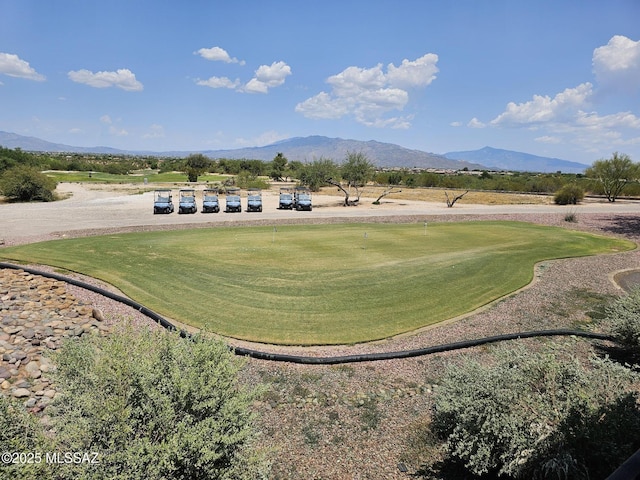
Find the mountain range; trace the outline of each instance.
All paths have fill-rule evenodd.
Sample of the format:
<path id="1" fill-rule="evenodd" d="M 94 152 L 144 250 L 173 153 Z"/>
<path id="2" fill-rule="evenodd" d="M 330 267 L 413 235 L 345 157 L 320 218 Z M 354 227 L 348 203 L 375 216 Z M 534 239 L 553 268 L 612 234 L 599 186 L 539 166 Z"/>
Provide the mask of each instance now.
<path id="1" fill-rule="evenodd" d="M 485 147 L 479 150 L 438 154 L 405 148 L 398 145 L 374 141 L 362 141 L 320 136 L 296 137 L 276 142 L 266 146 L 224 150 L 186 151 L 167 151 L 163 152 L 122 150 L 103 146 L 91 147 L 78 147 L 54 143 L 37 138 L 0 131 L 0 145 L 6 148 L 20 148 L 25 151 L 108 154 L 117 155 L 145 155 L 171 157 L 185 157 L 193 153 L 201 153 L 211 158 L 272 160 L 278 153 L 282 153 L 288 160 L 309 161 L 320 158 L 330 158 L 340 162 L 345 158 L 348 152 L 363 152 L 370 161 L 379 167 L 454 169 L 459 170 L 466 168 L 470 170 L 505 170 L 516 171 L 582 173 L 588 165 L 554 158 L 542 157 L 524 153 Z"/>

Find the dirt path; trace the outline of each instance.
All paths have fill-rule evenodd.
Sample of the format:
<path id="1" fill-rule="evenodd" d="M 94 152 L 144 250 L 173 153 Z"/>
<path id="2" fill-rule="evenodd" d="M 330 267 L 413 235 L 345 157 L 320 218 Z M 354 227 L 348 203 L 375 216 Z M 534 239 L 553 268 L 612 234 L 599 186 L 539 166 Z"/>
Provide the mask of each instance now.
<path id="1" fill-rule="evenodd" d="M 88 230 L 123 228 L 183 228 L 190 225 L 203 226 L 237 223 L 289 223 L 311 219 L 320 222 L 330 219 L 347 219 L 369 221 L 376 217 L 386 217 L 388 221 L 411 221 L 424 216 L 545 214 L 563 216 L 570 210 L 578 215 L 582 213 L 640 213 L 640 202 L 591 202 L 573 207 L 561 207 L 554 205 L 477 205 L 460 202 L 453 208 L 447 208 L 444 202 L 436 203 L 405 200 L 385 199 L 381 205 L 372 205 L 372 199 L 363 198 L 358 207 L 342 207 L 342 196 L 314 195 L 314 207 L 312 212 L 301 212 L 277 209 L 278 195 L 276 190 L 263 191 L 264 208 L 262 213 L 231 213 L 180 215 L 176 213 L 168 215 L 153 215 L 153 191 L 145 191 L 140 184 L 120 185 L 61 183 L 58 187 L 57 193 L 67 199 L 50 203 L 0 204 L 0 242 L 11 245 L 76 234 Z M 177 204 L 177 186 L 174 190 L 174 200 Z M 220 203 L 224 208 L 224 196 Z M 201 192 L 197 193 L 200 202 Z"/>

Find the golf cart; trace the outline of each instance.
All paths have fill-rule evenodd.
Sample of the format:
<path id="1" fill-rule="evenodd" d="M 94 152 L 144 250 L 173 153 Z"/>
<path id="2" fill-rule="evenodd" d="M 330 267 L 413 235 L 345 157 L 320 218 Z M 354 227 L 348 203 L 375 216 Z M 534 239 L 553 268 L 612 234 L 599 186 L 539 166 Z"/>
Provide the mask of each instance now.
<path id="1" fill-rule="evenodd" d="M 171 190 L 167 189 L 160 189 L 154 191 L 154 214 L 158 214 L 163 213 L 168 214 L 174 212 L 174 207 L 172 201 L 172 195 Z"/>
<path id="2" fill-rule="evenodd" d="M 218 189 L 213 189 L 209 188 L 203 190 L 203 196 L 202 213 L 218 213 L 220 210 L 218 195 Z"/>
<path id="3" fill-rule="evenodd" d="M 294 194 L 294 201 L 293 205 L 297 211 L 304 210 L 312 211 L 311 190 L 307 187 L 296 187 Z"/>
<path id="4" fill-rule="evenodd" d="M 197 207 L 194 189 L 181 189 L 179 192 L 179 214 L 188 213 L 197 213 Z"/>
<path id="5" fill-rule="evenodd" d="M 291 187 L 283 187 L 280 189 L 279 200 L 279 204 L 278 209 L 293 209 L 293 195 Z"/>
<path id="6" fill-rule="evenodd" d="M 261 189 L 257 188 L 248 188 L 247 209 L 248 212 L 262 212 L 262 202 Z"/>
<path id="7" fill-rule="evenodd" d="M 236 187 L 230 187 L 226 189 L 226 205 L 225 212 L 241 212 L 241 206 L 240 189 Z"/>

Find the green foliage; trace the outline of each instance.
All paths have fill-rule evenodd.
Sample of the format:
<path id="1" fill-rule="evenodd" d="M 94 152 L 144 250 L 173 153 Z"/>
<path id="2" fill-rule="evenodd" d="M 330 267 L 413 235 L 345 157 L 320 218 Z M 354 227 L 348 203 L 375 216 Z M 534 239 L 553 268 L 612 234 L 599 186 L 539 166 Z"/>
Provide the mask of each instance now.
<path id="1" fill-rule="evenodd" d="M 198 179 L 198 177 L 206 172 L 211 168 L 212 164 L 210 159 L 201 154 L 192 154 L 187 157 L 184 162 L 184 170 L 188 177 L 188 182 L 196 182 Z"/>
<path id="2" fill-rule="evenodd" d="M 554 202 L 559 205 L 568 205 L 570 204 L 575 205 L 581 201 L 584 197 L 584 190 L 576 184 L 565 184 L 562 188 L 555 193 L 554 198 Z"/>
<path id="3" fill-rule="evenodd" d="M 625 296 L 621 297 L 610 305 L 605 310 L 605 320 L 610 323 L 610 328 L 613 335 L 622 343 L 627 346 L 635 348 L 640 348 L 640 289 L 635 289 Z"/>
<path id="4" fill-rule="evenodd" d="M 92 466 L 91 478 L 126 479 L 155 479 L 178 478 L 203 479 L 254 478 L 261 462 L 250 457 L 248 447 L 253 436 L 252 417 L 249 407 L 254 395 L 237 385 L 237 375 L 241 365 L 220 341 L 197 337 L 190 341 L 162 331 L 136 331 L 128 327 L 104 337 L 94 336 L 77 341 L 68 341 L 54 357 L 57 368 L 55 379 L 63 395 L 55 404 L 55 413 L 52 418 L 56 431 L 57 449 L 64 451 L 99 452 L 100 466 Z"/>
<path id="5" fill-rule="evenodd" d="M 282 153 L 278 152 L 271 163 L 271 171 L 269 175 L 273 180 L 278 181 L 282 181 L 284 176 L 288 161 L 286 157 Z"/>
<path id="6" fill-rule="evenodd" d="M 28 413 L 19 402 L 0 395 L 0 453 L 23 454 L 23 458 L 17 457 L 10 458 L 15 462 L 9 464 L 4 457 L 0 470 L 0 479 L 4 480 L 15 479 L 41 479 L 54 478 L 50 466 L 46 464 L 45 452 L 52 451 L 52 445 L 50 441 L 44 434 L 42 426 L 34 416 Z M 39 457 L 35 456 L 37 451 Z"/>
<path id="7" fill-rule="evenodd" d="M 637 405 L 637 393 L 632 390 L 633 382 L 637 385 L 638 377 L 629 370 L 608 360 L 595 360 L 588 370 L 574 358 L 567 359 L 552 351 L 533 353 L 522 348 L 514 349 L 497 349 L 495 365 L 482 365 L 473 359 L 449 368 L 435 397 L 432 428 L 445 443 L 447 457 L 440 469 L 445 470 L 453 465 L 463 468 L 467 473 L 484 478 L 515 478 L 522 479 L 551 478 L 555 479 L 604 478 L 640 447 L 640 411 Z"/>
<path id="8" fill-rule="evenodd" d="M 365 154 L 361 152 L 348 152 L 345 161 L 341 166 L 340 171 L 342 179 L 347 182 L 348 187 L 362 187 L 372 178 L 375 171 L 375 166 L 370 162 Z"/>
<path id="9" fill-rule="evenodd" d="M 332 159 L 321 158 L 304 165 L 299 172 L 299 179 L 302 185 L 308 186 L 313 191 L 318 191 L 323 186 L 328 184 L 328 180 L 334 179 L 338 174 L 338 166 Z"/>
<path id="10" fill-rule="evenodd" d="M 637 179 L 640 175 L 640 165 L 634 164 L 628 155 L 615 152 L 610 159 L 602 159 L 595 162 L 591 167 L 586 170 L 587 177 L 594 179 L 600 187 L 610 202 L 614 202 L 623 191 L 628 183 Z"/>
<path id="11" fill-rule="evenodd" d="M 242 170 L 234 179 L 234 184 L 238 187 L 242 189 L 254 188 L 267 189 L 270 187 L 269 183 L 263 178 L 258 177 L 252 174 L 246 170 Z"/>
<path id="12" fill-rule="evenodd" d="M 19 201 L 31 201 L 35 200 L 42 201 L 50 201 L 54 199 L 53 191 L 56 189 L 56 181 L 41 173 L 37 168 L 23 165 L 18 165 L 5 171 L 0 178 L 0 193 L 11 199 Z"/>

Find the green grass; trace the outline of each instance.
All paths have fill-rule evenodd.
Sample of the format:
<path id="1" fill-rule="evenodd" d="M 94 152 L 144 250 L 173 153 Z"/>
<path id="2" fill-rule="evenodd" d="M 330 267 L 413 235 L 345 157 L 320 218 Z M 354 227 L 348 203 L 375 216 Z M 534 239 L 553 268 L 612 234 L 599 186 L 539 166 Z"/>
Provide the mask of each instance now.
<path id="1" fill-rule="evenodd" d="M 100 172 L 91 172 L 91 178 L 88 172 L 81 172 L 75 171 L 71 172 L 49 171 L 45 174 L 59 182 L 82 182 L 105 183 L 144 183 L 145 178 L 151 183 L 188 183 L 187 175 L 179 172 L 171 172 L 159 173 L 156 171 L 145 171 L 136 175 L 112 174 Z M 226 180 L 228 177 L 220 175 L 206 174 L 198 177 L 198 182 L 218 182 Z"/>
<path id="2" fill-rule="evenodd" d="M 624 251 L 636 247 L 632 242 L 527 223 L 482 221 L 476 222 L 429 224 L 426 233 L 423 224 L 364 224 L 288 226 L 270 227 L 225 227 L 164 232 L 147 232 L 52 241 L 2 249 L 0 255 L 8 260 L 52 265 L 96 277 L 115 285 L 129 296 L 159 313 L 182 322 L 227 336 L 256 341 L 284 344 L 333 344 L 363 342 L 406 332 L 469 312 L 518 289 L 531 281 L 534 263 L 548 259 Z"/>

